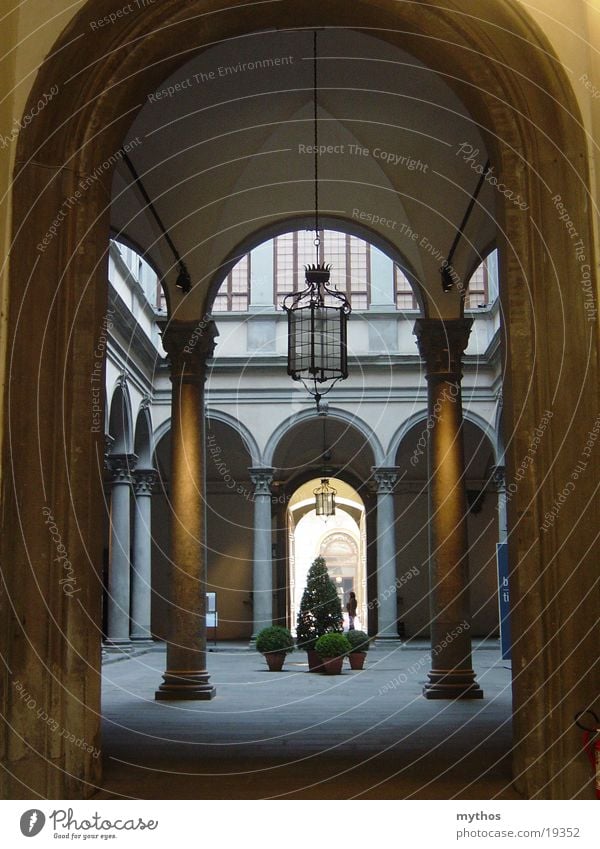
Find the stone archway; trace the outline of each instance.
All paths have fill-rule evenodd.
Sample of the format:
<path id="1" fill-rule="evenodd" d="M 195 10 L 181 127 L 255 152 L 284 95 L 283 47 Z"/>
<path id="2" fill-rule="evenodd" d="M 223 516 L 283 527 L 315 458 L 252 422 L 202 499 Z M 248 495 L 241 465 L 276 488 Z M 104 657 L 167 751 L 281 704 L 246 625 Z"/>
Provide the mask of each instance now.
<path id="1" fill-rule="evenodd" d="M 2 550 L 9 607 L 4 599 L 2 650 L 13 677 L 4 671 L 7 704 L 5 796 L 74 798 L 92 793 L 100 780 L 100 764 L 91 754 L 52 734 L 45 723 L 33 723 L 14 690 L 16 678 L 36 683 L 35 699 L 52 708 L 56 720 L 91 747 L 99 745 L 99 660 L 101 527 L 96 506 L 101 503 L 102 436 L 90 429 L 89 384 L 106 305 L 106 254 L 110 168 L 140 101 L 187 56 L 209 42 L 255 31 L 257 27 L 336 26 L 401 29 L 405 47 L 451 77 L 464 100 L 487 134 L 499 174 L 530 202 L 527 217 L 507 200 L 500 209 L 502 298 L 507 334 L 505 397 L 507 479 L 516 471 L 545 410 L 553 410 L 552 422 L 509 506 L 515 632 L 515 778 L 524 795 L 568 798 L 581 793 L 588 777 L 571 726 L 572 714 L 596 698 L 593 674 L 596 648 L 592 550 L 598 473 L 597 453 L 548 534 L 540 531 L 544 516 L 576 466 L 595 421 L 598 378 L 596 314 L 588 311 L 572 242 L 556 208 L 566 209 L 594 269 L 591 226 L 586 210 L 589 182 L 586 143 L 573 92 L 548 43 L 518 3 L 502 3 L 493 31 L 469 14 L 469 2 L 400 4 L 387 0 L 347 4 L 324 0 L 316 11 L 311 2 L 265 4 L 241 8 L 235 3 L 172 0 L 150 7 L 123 26 L 91 32 L 92 3 L 84 5 L 40 71 L 29 102 L 34 103 L 53 84 L 60 93 L 20 136 L 13 194 L 14 235 L 10 277 L 9 360 L 5 410 L 3 502 L 6 524 L 21 531 L 4 537 Z M 62 594 L 52 563 L 56 555 L 42 511 L 50 510 L 72 561 L 79 563 L 81 592 L 75 602 Z M 66 225 L 56 217 L 85 181 L 85 200 Z M 570 368 L 556 371 L 555 315 L 563 318 L 562 354 Z M 437 50 L 429 52 L 423 31 L 435 34 Z M 522 51 L 522 40 L 532 45 L 532 52 Z M 120 3 L 106 2 L 105 12 Z"/>

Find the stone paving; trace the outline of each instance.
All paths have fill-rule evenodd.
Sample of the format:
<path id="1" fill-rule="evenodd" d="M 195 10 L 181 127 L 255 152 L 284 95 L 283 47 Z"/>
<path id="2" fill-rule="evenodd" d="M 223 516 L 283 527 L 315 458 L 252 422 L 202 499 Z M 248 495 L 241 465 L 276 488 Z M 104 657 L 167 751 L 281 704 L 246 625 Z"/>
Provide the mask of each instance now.
<path id="1" fill-rule="evenodd" d="M 103 703 L 104 787 L 98 797 L 199 799 L 320 798 L 519 799 L 511 785 L 511 663 L 502 660 L 496 641 L 481 644 L 474 652 L 475 669 L 486 698 L 480 701 L 426 701 L 420 693 L 430 664 L 427 643 L 370 650 L 364 671 L 353 672 L 346 665 L 341 677 L 309 673 L 304 652 L 289 655 L 282 673 L 270 673 L 263 658 L 245 645 L 220 644 L 209 653 L 208 667 L 218 696 L 210 702 L 156 702 L 153 697 L 164 669 L 164 647 L 158 646 L 119 660 L 112 656 L 104 666 Z"/>

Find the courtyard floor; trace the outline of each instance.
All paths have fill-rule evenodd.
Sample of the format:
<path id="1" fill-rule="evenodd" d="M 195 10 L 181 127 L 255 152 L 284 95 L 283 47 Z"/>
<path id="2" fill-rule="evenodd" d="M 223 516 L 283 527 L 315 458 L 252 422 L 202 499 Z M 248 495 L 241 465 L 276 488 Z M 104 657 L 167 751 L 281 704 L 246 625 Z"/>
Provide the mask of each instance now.
<path id="1" fill-rule="evenodd" d="M 352 672 L 346 664 L 341 677 L 309 673 L 305 653 L 289 654 L 282 673 L 270 673 L 262 657 L 241 644 L 218 643 L 208 654 L 208 667 L 218 695 L 210 702 L 158 702 L 153 699 L 165 665 L 165 646 L 158 645 L 129 657 L 109 656 L 103 667 L 103 788 L 95 798 L 186 799 L 519 799 L 511 784 L 511 663 L 501 659 L 497 640 L 474 646 L 474 664 L 484 695 L 483 701 L 427 701 L 420 695 L 429 665 L 428 646 L 424 641 L 389 649 L 378 646 L 369 652 L 364 671 Z"/>

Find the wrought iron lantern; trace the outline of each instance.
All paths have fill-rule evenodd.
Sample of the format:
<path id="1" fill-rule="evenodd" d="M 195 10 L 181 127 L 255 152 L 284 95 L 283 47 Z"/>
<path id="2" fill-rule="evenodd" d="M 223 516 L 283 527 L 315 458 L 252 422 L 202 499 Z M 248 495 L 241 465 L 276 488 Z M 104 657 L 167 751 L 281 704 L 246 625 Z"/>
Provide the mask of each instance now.
<path id="1" fill-rule="evenodd" d="M 282 303 L 288 318 L 288 374 L 295 380 L 302 381 L 308 392 L 318 401 L 339 380 L 348 377 L 347 356 L 347 321 L 351 308 L 344 294 L 329 287 L 330 266 L 322 264 L 306 266 L 306 287 L 302 290 L 288 295 Z"/>
<path id="2" fill-rule="evenodd" d="M 294 380 L 302 381 L 308 392 L 315 398 L 319 410 L 319 400 L 337 381 L 348 377 L 347 360 L 347 319 L 351 311 L 349 302 L 345 295 L 329 285 L 331 266 L 320 261 L 319 184 L 318 86 L 318 35 L 316 29 L 313 34 L 313 64 L 314 86 L 313 100 L 314 116 L 314 178 L 315 234 L 316 264 L 305 266 L 305 288 L 284 297 L 283 306 L 288 316 L 288 373 Z"/>
<path id="3" fill-rule="evenodd" d="M 315 510 L 317 516 L 326 517 L 335 515 L 335 498 L 337 491 L 329 485 L 329 479 L 323 478 L 319 487 L 314 490 L 315 500 Z"/>

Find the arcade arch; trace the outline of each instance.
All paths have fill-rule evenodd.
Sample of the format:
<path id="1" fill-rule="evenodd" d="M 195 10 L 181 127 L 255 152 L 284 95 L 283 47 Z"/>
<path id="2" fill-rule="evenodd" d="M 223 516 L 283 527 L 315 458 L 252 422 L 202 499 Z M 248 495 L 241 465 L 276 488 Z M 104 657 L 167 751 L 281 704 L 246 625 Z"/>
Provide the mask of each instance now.
<path id="1" fill-rule="evenodd" d="M 529 205 L 530 216 L 524 216 L 505 198 L 496 198 L 502 227 L 503 296 L 507 330 L 506 419 L 510 434 L 505 450 L 510 471 L 516 469 L 543 410 L 554 410 L 550 438 L 540 447 L 534 467 L 509 505 L 511 529 L 512 586 L 520 602 L 514 618 L 518 675 L 515 679 L 515 773 L 524 794 L 567 798 L 581 791 L 585 766 L 577 767 L 577 742 L 565 733 L 575 712 L 595 697 L 592 662 L 596 640 L 586 623 L 594 620 L 593 598 L 582 591 L 593 584 L 590 555 L 596 502 L 597 463 L 562 511 L 552 534 L 539 534 L 539 520 L 577 461 L 581 440 L 595 416 L 594 403 L 598 381 L 596 326 L 581 307 L 577 264 L 570 263 L 571 243 L 551 201 L 559 194 L 588 246 L 594 244 L 586 203 L 589 187 L 587 148 L 573 91 L 545 36 L 518 2 L 495 4 L 493 28 L 469 13 L 468 3 L 430 2 L 426 19 L 421 4 L 398 4 L 387 0 L 341 5 L 330 0 L 321 3 L 265 4 L 258 20 L 256 8 L 239 8 L 206 17 L 206 2 L 176 2 L 147 9 L 126 25 L 89 33 L 94 4 L 86 3 L 57 42 L 37 77 L 30 104 L 57 83 L 60 94 L 20 136 L 13 194 L 14 242 L 9 291 L 11 367 L 21 383 L 12 387 L 7 398 L 3 493 L 7 522 L 28 532 L 3 539 L 3 562 L 11 564 L 7 580 L 12 605 L 3 630 L 3 650 L 14 673 L 46 679 L 46 695 L 59 719 L 69 715 L 71 732 L 98 738 L 99 711 L 86 712 L 81 705 L 98 705 L 98 632 L 90 633 L 90 618 L 98 628 L 100 604 L 96 571 L 103 541 L 97 508 L 103 484 L 88 474 L 104 451 L 99 437 L 90 431 L 86 406 L 68 401 L 87 398 L 94 340 L 105 309 L 104 253 L 109 229 L 107 179 L 95 169 L 120 151 L 132 111 L 181 64 L 182 55 L 198 51 L 198 30 L 187 22 L 197 14 L 205 43 L 254 33 L 257 25 L 286 28 L 305 25 L 387 29 L 381 38 L 397 41 L 451 80 L 485 133 L 497 171 Z M 15 772 L 10 792 L 16 795 L 22 778 L 34 792 L 68 798 L 93 791 L 100 778 L 98 762 L 84 752 L 56 746 L 46 727 L 32 728 L 12 704 L 7 727 L 30 744 L 26 753 L 8 743 L 8 760 Z M 50 571 L 33 573 L 31 563 L 50 563 L 52 552 L 32 499 L 20 499 L 20 492 L 47 491 L 72 557 L 82 564 L 80 610 L 64 605 Z M 61 227 L 44 253 L 30 251 L 48 232 L 48 209 L 60 209 L 66 193 L 75 193 L 82 175 L 89 175 L 89 188 L 72 227 Z M 577 378 L 555 373 L 551 357 L 535 357 L 535 349 L 553 351 L 554 331 L 550 317 L 561 313 L 565 332 L 563 352 Z M 173 296 L 172 315 L 196 319 L 204 313 L 176 291 L 170 262 L 161 257 Z M 76 648 L 48 645 L 45 610 L 46 599 Z M 29 389 L 38 384 L 31 349 L 46 353 L 48 392 L 37 398 Z M 29 611 L 28 647 L 17 656 L 14 648 L 22 611 Z M 53 390 L 69 374 L 67 404 L 57 404 Z M 50 340 L 38 315 L 49 315 L 54 331 Z M 43 434 L 28 426 L 41 416 L 47 425 Z M 431 272 L 424 281 L 433 295 L 438 276 Z M 42 768 L 51 750 L 58 770 Z M 579 611 L 565 621 L 560 615 L 564 608 Z M 39 455 L 41 465 L 32 471 L 28 459 Z M 61 680 L 46 669 L 69 670 Z M 422 29 L 437 42 L 432 52 Z M 194 276 L 204 281 L 204 264 Z M 552 285 L 548 285 L 547 268 L 553 268 Z M 531 50 L 514 49 L 525 41 Z M 548 244 L 555 248 L 550 265 Z M 565 301 L 574 308 L 560 312 Z"/>

